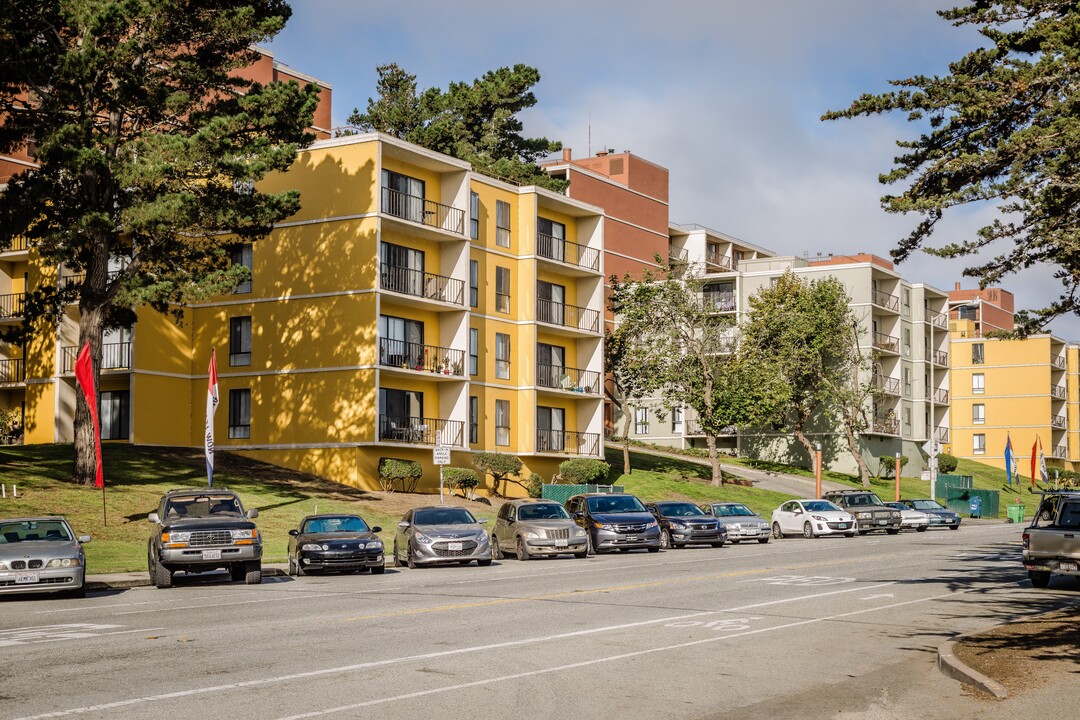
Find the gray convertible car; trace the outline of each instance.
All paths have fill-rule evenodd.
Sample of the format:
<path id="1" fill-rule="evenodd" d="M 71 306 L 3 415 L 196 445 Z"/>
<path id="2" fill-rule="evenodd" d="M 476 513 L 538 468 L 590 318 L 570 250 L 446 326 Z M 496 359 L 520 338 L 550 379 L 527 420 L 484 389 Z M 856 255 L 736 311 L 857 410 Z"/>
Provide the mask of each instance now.
<path id="1" fill-rule="evenodd" d="M 63 517 L 31 517 L 0 520 L 0 594 L 19 594 L 49 592 L 65 592 L 77 597 L 85 597 L 85 556 L 81 545 L 91 540 L 90 535 L 77 536 Z"/>

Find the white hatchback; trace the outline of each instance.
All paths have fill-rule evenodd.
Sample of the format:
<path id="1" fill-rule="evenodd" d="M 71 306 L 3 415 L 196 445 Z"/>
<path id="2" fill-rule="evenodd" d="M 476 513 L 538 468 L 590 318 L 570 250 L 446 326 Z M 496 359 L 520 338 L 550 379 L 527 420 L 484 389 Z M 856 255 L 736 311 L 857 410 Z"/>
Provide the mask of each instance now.
<path id="1" fill-rule="evenodd" d="M 808 539 L 826 535 L 844 535 L 852 538 L 857 531 L 854 517 L 850 514 L 831 502 L 818 499 L 801 499 L 787 502 L 774 510 L 771 517 L 773 538 L 780 539 L 788 535 L 800 534 Z"/>

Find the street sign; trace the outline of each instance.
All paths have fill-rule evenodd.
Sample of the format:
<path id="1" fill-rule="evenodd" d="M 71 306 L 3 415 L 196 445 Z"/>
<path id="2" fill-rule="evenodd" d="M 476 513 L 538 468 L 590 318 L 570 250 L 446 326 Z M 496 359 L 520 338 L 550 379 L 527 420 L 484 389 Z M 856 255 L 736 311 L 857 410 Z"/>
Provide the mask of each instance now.
<path id="1" fill-rule="evenodd" d="M 447 446 L 440 446 L 436 445 L 433 450 L 433 463 L 440 466 L 445 465 L 449 465 L 451 462 L 451 449 Z"/>
<path id="2" fill-rule="evenodd" d="M 931 457 L 936 457 L 940 452 L 940 443 L 935 439 L 931 439 L 922 445 L 922 449 Z"/>

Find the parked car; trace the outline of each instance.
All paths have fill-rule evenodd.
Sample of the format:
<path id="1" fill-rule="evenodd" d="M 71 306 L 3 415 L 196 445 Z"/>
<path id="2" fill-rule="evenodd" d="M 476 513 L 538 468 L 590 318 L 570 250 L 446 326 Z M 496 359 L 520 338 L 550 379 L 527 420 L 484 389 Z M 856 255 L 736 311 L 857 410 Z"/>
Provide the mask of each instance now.
<path id="1" fill-rule="evenodd" d="M 1080 492 L 1059 491 L 1043 494 L 1039 507 L 1030 526 L 1023 533 L 1023 562 L 1034 588 L 1048 588 L 1052 574 L 1080 576 L 1080 519 Z M 1044 519 L 1044 515 L 1049 515 L 1049 519 Z"/>
<path id="2" fill-rule="evenodd" d="M 158 511 L 149 514 L 148 520 L 157 525 L 148 542 L 148 569 L 151 580 L 158 588 L 172 587 L 174 572 L 198 573 L 221 569 L 228 569 L 233 580 L 255 585 L 261 582 L 262 537 L 252 520 L 259 515 L 257 508 L 245 511 L 238 495 L 224 488 L 171 490 L 160 499 Z"/>
<path id="3" fill-rule="evenodd" d="M 693 544 L 707 544 L 718 548 L 724 546 L 727 536 L 727 532 L 717 519 L 708 515 L 700 508 L 689 502 L 673 501 L 665 501 L 646 504 L 646 509 L 655 517 L 660 526 L 660 546 L 665 549 L 678 548 Z"/>
<path id="4" fill-rule="evenodd" d="M 873 531 L 883 530 L 892 535 L 897 535 L 900 531 L 902 519 L 899 511 L 885 506 L 879 497 L 874 492 L 863 490 L 841 490 L 826 492 L 822 498 L 835 504 L 854 515 L 858 526 L 857 531 L 861 536 Z"/>
<path id="5" fill-rule="evenodd" d="M 479 566 L 489 566 L 492 561 L 491 546 L 489 536 L 482 526 L 486 519 L 476 519 L 466 508 L 437 505 L 416 508 L 407 512 L 397 526 L 393 547 L 393 560 L 396 567 L 407 566 L 411 569 L 421 565 L 456 563 L 466 565 L 475 560 Z"/>
<path id="6" fill-rule="evenodd" d="M 658 552 L 660 548 L 660 532 L 658 523 L 637 497 L 629 494 L 605 493 L 587 493 L 573 496 L 567 500 L 565 507 L 577 524 L 586 529 L 589 553 L 597 553 L 614 550 L 646 549 L 650 552 Z"/>
<path id="7" fill-rule="evenodd" d="M 768 543 L 770 536 L 770 528 L 769 523 L 742 503 L 726 502 L 719 502 L 700 505 L 701 509 L 708 515 L 714 516 L 726 528 L 728 541 L 736 545 L 743 540 L 756 540 L 762 544 Z"/>
<path id="8" fill-rule="evenodd" d="M 358 515 L 322 514 L 308 516 L 302 519 L 298 527 L 289 531 L 290 538 L 288 546 L 288 572 L 290 576 L 299 576 L 312 571 L 343 571 L 352 572 L 369 568 L 373 574 L 382 574 L 384 570 L 384 549 L 382 541 L 375 535 L 383 529 L 377 526 L 371 527 Z"/>
<path id="9" fill-rule="evenodd" d="M 781 539 L 790 534 L 800 534 L 806 538 L 813 538 L 825 535 L 843 534 L 847 537 L 852 537 L 857 533 L 855 517 L 828 500 L 808 499 L 787 501 L 772 512 L 771 525 L 774 538 Z"/>
<path id="10" fill-rule="evenodd" d="M 578 526 L 559 502 L 549 500 L 519 499 L 506 502 L 500 509 L 491 536 L 492 555 L 496 559 L 502 559 L 505 552 L 514 553 L 518 560 L 527 560 L 536 555 L 554 555 L 572 553 L 578 558 L 586 558 L 588 545 L 585 528 Z"/>
<path id="11" fill-rule="evenodd" d="M 85 555 L 81 545 L 92 541 L 89 535 L 77 536 L 64 517 L 51 516 L 5 519 L 0 520 L 0 594 L 20 594 L 50 592 L 64 592 L 76 597 L 85 597 Z"/>
<path id="12" fill-rule="evenodd" d="M 924 532 L 929 528 L 930 517 L 927 513 L 911 508 L 900 502 L 886 502 L 886 506 L 900 511 L 901 515 L 901 528 L 913 529 L 919 532 Z"/>
<path id="13" fill-rule="evenodd" d="M 901 503 L 908 507 L 925 513 L 929 515 L 929 527 L 948 527 L 953 530 L 957 530 L 961 523 L 961 515 L 945 507 L 935 500 L 927 498 L 919 499 L 901 499 Z"/>

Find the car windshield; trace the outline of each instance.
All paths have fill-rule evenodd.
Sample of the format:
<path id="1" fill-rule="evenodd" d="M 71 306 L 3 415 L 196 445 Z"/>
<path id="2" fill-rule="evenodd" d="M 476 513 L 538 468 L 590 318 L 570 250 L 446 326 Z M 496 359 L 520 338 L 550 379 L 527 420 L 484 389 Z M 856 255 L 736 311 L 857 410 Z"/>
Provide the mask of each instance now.
<path id="1" fill-rule="evenodd" d="M 204 518 L 214 516 L 239 516 L 243 514 L 238 498 L 232 495 L 220 495 L 201 494 L 188 496 L 173 496 L 167 501 L 165 519 L 198 518 Z"/>
<path id="2" fill-rule="evenodd" d="M 946 509 L 936 501 L 926 499 L 928 500 L 915 500 L 911 502 L 915 509 L 922 510 L 941 510 Z"/>
<path id="3" fill-rule="evenodd" d="M 840 511 L 842 509 L 831 502 L 822 500 L 816 500 L 814 501 L 804 502 L 803 506 L 806 511 L 811 512 Z"/>
<path id="4" fill-rule="evenodd" d="M 414 513 L 413 525 L 459 525 L 476 523 L 475 518 L 466 510 L 462 508 L 441 508 L 437 509 L 419 510 Z"/>
<path id="5" fill-rule="evenodd" d="M 637 498 L 633 496 L 612 496 L 610 497 L 591 497 L 587 499 L 588 508 L 591 513 L 618 513 L 645 512 L 645 508 Z"/>
<path id="6" fill-rule="evenodd" d="M 314 518 L 307 521 L 304 525 L 302 531 L 304 533 L 361 533 L 370 530 L 365 522 L 358 516 L 347 515 L 330 517 Z"/>
<path id="7" fill-rule="evenodd" d="M 669 517 L 680 517 L 701 516 L 705 514 L 701 509 L 694 505 L 689 503 L 658 503 L 657 506 L 662 515 Z"/>
<path id="8" fill-rule="evenodd" d="M 883 504 L 879 497 L 873 493 L 862 493 L 848 496 L 846 505 L 851 506 L 864 506 L 881 505 Z"/>
<path id="9" fill-rule="evenodd" d="M 910 510 L 907 506 L 902 503 L 894 502 L 885 503 L 886 506 L 894 509 L 901 510 Z"/>
<path id="10" fill-rule="evenodd" d="M 0 524 L 0 542 L 13 543 L 25 541 L 73 541 L 72 533 L 65 522 L 53 520 L 44 520 L 40 521 L 8 521 Z"/>
<path id="11" fill-rule="evenodd" d="M 747 507 L 743 505 L 718 505 L 713 507 L 717 517 L 751 516 L 755 514 Z"/>
<path id="12" fill-rule="evenodd" d="M 569 515 L 562 506 L 556 503 L 538 503 L 522 505 L 518 511 L 518 519 L 523 521 L 528 520 L 557 519 L 569 519 Z"/>

